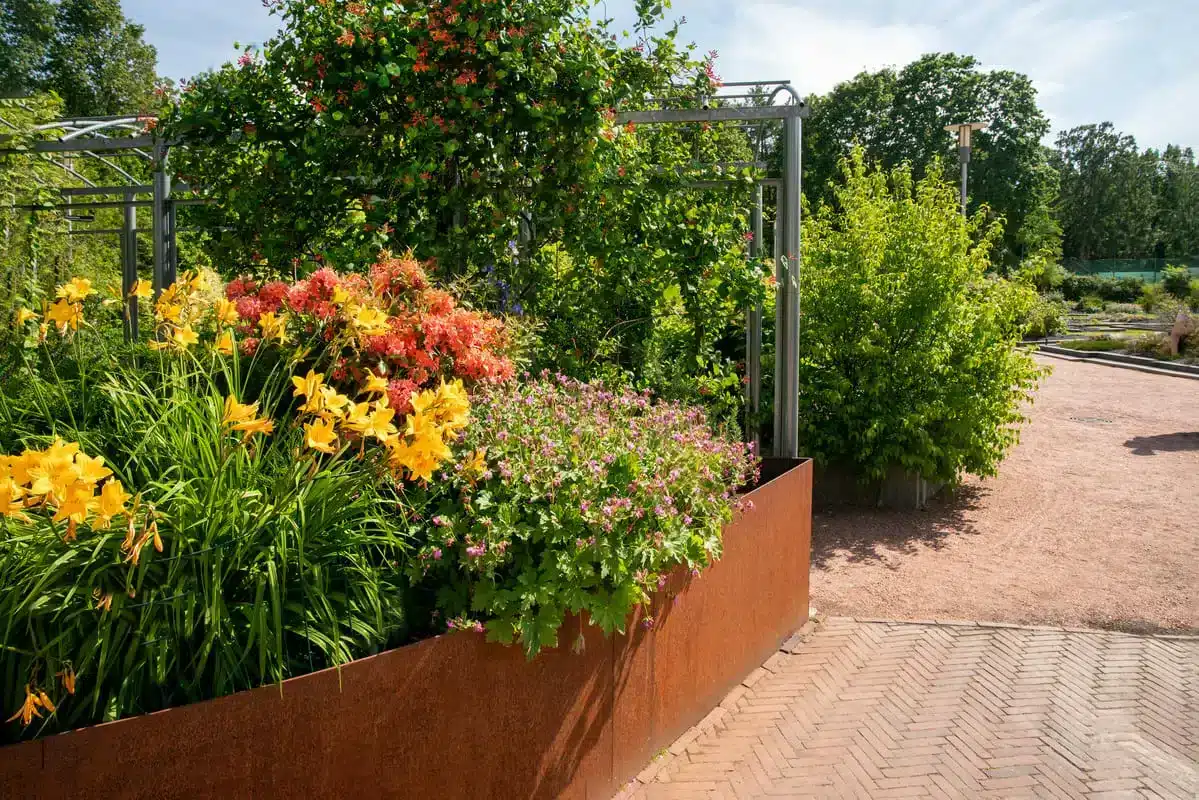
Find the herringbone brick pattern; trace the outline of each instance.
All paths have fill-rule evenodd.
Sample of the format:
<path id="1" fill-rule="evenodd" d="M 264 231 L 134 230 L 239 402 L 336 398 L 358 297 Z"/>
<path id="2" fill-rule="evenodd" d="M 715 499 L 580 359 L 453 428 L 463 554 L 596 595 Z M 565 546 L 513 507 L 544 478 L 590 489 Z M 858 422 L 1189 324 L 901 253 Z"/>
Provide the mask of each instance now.
<path id="1" fill-rule="evenodd" d="M 678 742 L 623 792 L 624 797 L 653 799 L 777 797 L 1050 797 L 1055 798 L 1130 797 L 1199 798 L 1199 639 L 1150 638 L 1114 633 L 958 625 L 878 623 L 833 618 L 790 653 L 777 654 L 726 699 L 720 708 Z"/>

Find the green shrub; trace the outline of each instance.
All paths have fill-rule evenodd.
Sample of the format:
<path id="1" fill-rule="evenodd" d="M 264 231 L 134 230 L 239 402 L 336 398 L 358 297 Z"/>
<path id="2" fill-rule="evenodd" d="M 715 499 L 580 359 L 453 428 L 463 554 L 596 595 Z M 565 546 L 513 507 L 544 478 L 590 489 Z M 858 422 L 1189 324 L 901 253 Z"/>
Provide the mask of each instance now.
<path id="1" fill-rule="evenodd" d="M 1191 282 L 1189 269 L 1184 266 L 1167 266 L 1162 274 L 1160 285 L 1166 293 L 1175 298 L 1181 300 L 1188 299 L 1191 289 L 1190 282 Z"/>
<path id="2" fill-rule="evenodd" d="M 823 462 L 848 466 L 864 478 L 879 478 L 893 465 L 917 472 L 932 480 L 957 481 L 963 473 L 992 474 L 1016 438 L 1021 403 L 1028 398 L 1042 370 L 1019 347 L 1024 319 L 1037 299 L 1030 286 L 987 277 L 990 249 L 998 230 L 961 217 L 956 195 L 937 168 L 916 185 L 906 168 L 888 173 L 867 169 L 860 151 L 843 164 L 845 183 L 836 190 L 839 212 L 823 206 L 805 229 L 805 268 L 802 292 L 805 331 L 801 341 L 801 450 Z"/>
<path id="3" fill-rule="evenodd" d="M 1067 276 L 1066 270 L 1059 264 L 1043 256 L 1037 255 L 1024 261 L 1017 270 L 1016 277 L 1033 285 L 1039 293 L 1044 294 L 1057 290 L 1061 287 Z"/>
<path id="4" fill-rule="evenodd" d="M 1025 338 L 1041 339 L 1063 333 L 1067 330 L 1067 312 L 1064 303 L 1044 297 L 1039 296 L 1024 318 L 1024 334 Z"/>
<path id="5" fill-rule="evenodd" d="M 1077 304 L 1078 311 L 1089 313 L 1103 312 L 1107 307 L 1107 302 L 1101 297 L 1097 295 L 1089 295 L 1080 299 Z"/>
<path id="6" fill-rule="evenodd" d="M 645 602 L 673 568 L 682 564 L 696 573 L 721 555 L 721 528 L 733 515 L 733 490 L 749 481 L 752 461 L 744 446 L 709 434 L 703 411 L 651 400 L 648 393 L 613 392 L 601 385 L 545 375 L 526 386 L 502 385 L 482 395 L 473 410 L 480 422 L 467 430 L 463 446 L 477 455 L 420 493 L 408 493 L 422 518 L 433 521 L 410 571 L 419 587 L 424 586 L 452 627 L 486 628 L 490 637 L 504 642 L 519 641 L 530 655 L 555 643 L 566 612 L 586 612 L 590 622 L 608 632 L 622 631 L 634 607 Z"/>
<path id="7" fill-rule="evenodd" d="M 1153 332 L 1142 334 L 1128 341 L 1127 346 L 1128 352 L 1132 354 L 1153 357 L 1166 357 L 1170 355 L 1169 340 L 1166 334 Z"/>
<path id="8" fill-rule="evenodd" d="M 1070 349 L 1091 352 L 1104 352 L 1124 350 L 1128 345 L 1128 340 L 1122 338 L 1107 336 L 1106 335 L 1080 340 L 1062 342 L 1061 345 Z"/>
<path id="9" fill-rule="evenodd" d="M 1092 295 L 1107 301 L 1133 303 L 1140 300 L 1145 283 L 1142 279 L 1132 277 L 1116 278 L 1105 276 L 1082 275 L 1070 273 L 1062 280 L 1061 289 L 1065 298 L 1072 301 L 1077 301 Z"/>

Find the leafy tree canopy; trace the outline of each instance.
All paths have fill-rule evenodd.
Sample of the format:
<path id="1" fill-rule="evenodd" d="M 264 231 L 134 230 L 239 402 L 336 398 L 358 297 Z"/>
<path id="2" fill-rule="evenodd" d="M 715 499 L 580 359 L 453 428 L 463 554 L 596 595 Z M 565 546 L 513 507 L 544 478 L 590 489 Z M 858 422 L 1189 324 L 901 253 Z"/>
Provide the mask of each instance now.
<path id="1" fill-rule="evenodd" d="M 66 114 L 82 116 L 114 115 L 139 111 L 150 105 L 157 80 L 155 48 L 143 41 L 144 28 L 124 18 L 119 0 L 0 0 L 0 94 L 19 97 L 52 90 L 63 99 Z"/>
<path id="2" fill-rule="evenodd" d="M 984 71 L 973 57 L 950 54 L 929 54 L 899 70 L 889 69 L 860 75 L 835 87 L 828 95 L 810 97 L 811 119 L 805 124 L 804 159 L 805 194 L 815 202 L 832 200 L 832 183 L 840 174 L 838 165 L 856 143 L 864 148 L 866 159 L 879 161 L 887 168 L 910 163 L 919 179 L 932 162 L 957 163 L 956 138 L 943 128 L 954 122 L 986 121 L 990 128 L 975 136 L 970 195 L 973 210 L 986 205 L 993 218 L 1003 218 L 1005 232 L 996 249 L 996 259 L 1010 265 L 1039 252 L 1056 250 L 1059 234 L 1050 211 L 1056 192 L 1056 179 L 1040 143 L 1049 130 L 1049 122 L 1037 104 L 1035 90 L 1028 76 L 1008 70 Z"/>

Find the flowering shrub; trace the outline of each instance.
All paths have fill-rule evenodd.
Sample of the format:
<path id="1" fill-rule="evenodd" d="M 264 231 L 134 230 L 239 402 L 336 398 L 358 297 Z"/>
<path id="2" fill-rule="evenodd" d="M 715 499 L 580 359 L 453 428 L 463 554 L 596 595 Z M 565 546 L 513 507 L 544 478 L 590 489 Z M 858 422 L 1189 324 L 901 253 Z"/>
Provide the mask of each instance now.
<path id="1" fill-rule="evenodd" d="M 491 386 L 475 402 L 476 424 L 467 429 L 462 446 L 470 454 L 423 492 L 409 492 L 409 499 L 432 526 L 410 569 L 414 581 L 437 588 L 437 606 L 453 626 L 486 627 L 491 638 L 506 642 L 519 640 L 529 654 L 555 644 L 565 613 L 586 611 L 592 623 L 607 631 L 622 630 L 633 608 L 646 602 L 671 569 L 682 564 L 696 573 L 721 555 L 721 527 L 730 520 L 737 502 L 732 493 L 750 479 L 754 464 L 744 445 L 715 438 L 708 430 L 703 411 L 651 400 L 647 394 L 608 391 L 604 386 L 544 375 L 526 385 Z"/>
<path id="2" fill-rule="evenodd" d="M 98 293 L 85 278 L 69 280 L 40 312 L 22 308 L 16 321 L 25 340 L 16 357 L 17 369 L 0 379 L 0 611 L 9 622 L 0 641 L 0 693 L 15 711 L 6 737 L 111 719 L 248 688 L 379 651 L 410 636 L 405 566 L 408 543 L 395 512 L 403 482 L 425 482 L 455 460 L 454 446 L 470 418 L 470 398 L 462 378 L 493 380 L 511 373 L 511 363 L 496 349 L 506 336 L 498 322 L 457 308 L 452 298 L 432 288 L 414 260 L 384 258 L 366 279 L 326 273 L 283 288 L 276 306 L 262 299 L 278 289 L 226 288 L 202 273 L 189 274 L 153 301 L 155 335 L 146 349 L 112 349 L 100 332 L 123 298 Z M 403 333 L 419 345 L 406 352 L 372 357 L 375 343 Z M 339 384 L 326 383 L 321 363 L 341 371 Z M 139 282 L 132 294 L 150 304 L 150 286 Z M 392 402 L 403 379 L 402 405 Z"/>
<path id="3" fill-rule="evenodd" d="M 413 394 L 439 377 L 451 376 L 469 381 L 506 380 L 513 376 L 514 367 L 506 352 L 510 344 L 502 321 L 459 307 L 450 293 L 432 287 L 424 269 L 411 257 L 395 258 L 385 252 L 371 268 L 368 276 L 340 275 L 325 267 L 306 279 L 290 284 L 275 282 L 260 284 L 246 278 L 229 282 L 225 293 L 233 305 L 226 318 L 236 323 L 243 351 L 252 354 L 262 342 L 300 342 L 323 350 L 318 360 L 330 367 L 332 380 L 339 385 L 364 386 L 369 379 L 384 380 L 392 407 L 401 413 L 409 413 Z"/>

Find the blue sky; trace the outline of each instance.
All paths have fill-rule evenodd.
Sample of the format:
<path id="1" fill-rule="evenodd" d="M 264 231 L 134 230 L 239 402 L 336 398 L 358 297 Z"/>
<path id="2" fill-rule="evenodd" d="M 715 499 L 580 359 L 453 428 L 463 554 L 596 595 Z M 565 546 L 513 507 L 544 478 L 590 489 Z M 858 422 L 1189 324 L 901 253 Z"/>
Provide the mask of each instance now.
<path id="1" fill-rule="evenodd" d="M 1082 123 L 1110 120 L 1145 146 L 1161 147 L 1170 142 L 1199 146 L 1199 76 L 1192 44 L 1199 39 L 1199 3 L 1194 0 L 704 0 L 675 0 L 670 14 L 687 18 L 683 36 L 706 50 L 719 50 L 719 70 L 726 80 L 790 78 L 803 92 L 822 92 L 862 70 L 904 64 L 928 51 L 951 51 L 976 55 L 986 66 L 1014 69 L 1031 75 L 1039 91 L 1041 104 L 1058 130 Z M 158 48 L 161 73 L 177 78 L 217 65 L 235 55 L 232 42 L 260 42 L 270 37 L 278 25 L 257 0 L 124 0 L 125 14 L 147 27 L 147 39 Z M 631 0 L 608 0 L 606 8 L 617 19 L 627 16 Z"/>

